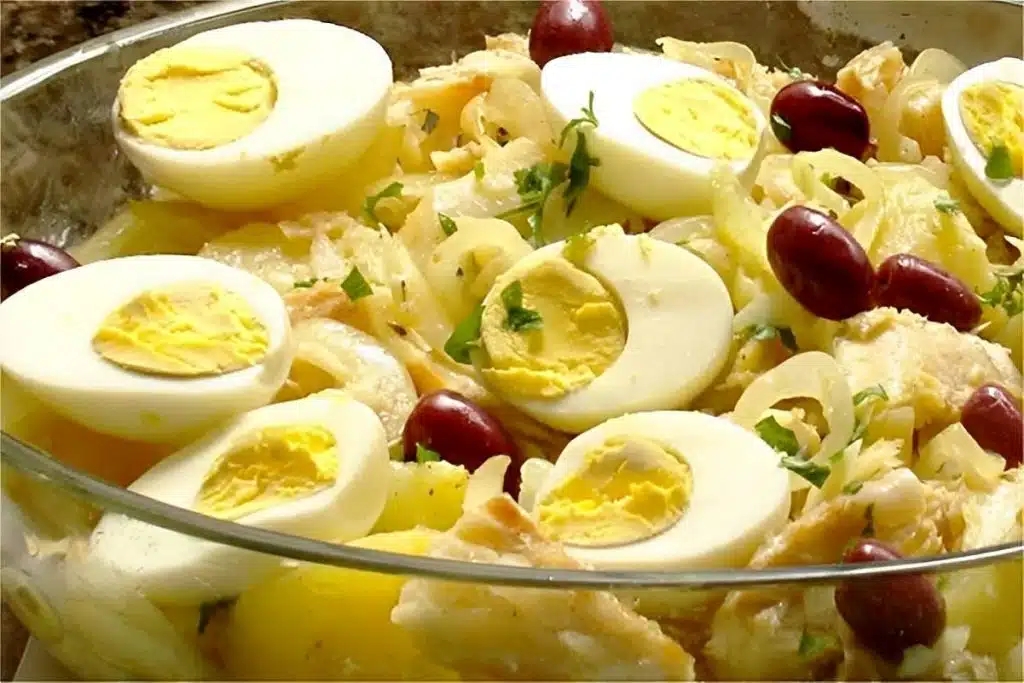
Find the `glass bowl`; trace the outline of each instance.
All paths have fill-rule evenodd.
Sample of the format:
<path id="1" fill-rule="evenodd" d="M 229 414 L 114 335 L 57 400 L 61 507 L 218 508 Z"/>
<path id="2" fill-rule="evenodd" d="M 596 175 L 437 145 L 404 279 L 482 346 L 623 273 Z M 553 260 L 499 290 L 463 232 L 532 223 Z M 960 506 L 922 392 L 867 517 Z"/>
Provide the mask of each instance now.
<path id="1" fill-rule="evenodd" d="M 1019 542 L 940 556 L 866 565 L 796 566 L 762 570 L 739 569 L 680 572 L 588 571 L 453 561 L 315 541 L 221 521 L 134 494 L 50 456 L 6 433 L 2 434 L 3 478 L 2 586 L 4 598 L 34 636 L 74 674 L 92 679 L 200 679 L 217 677 L 216 658 L 203 651 L 197 637 L 215 617 L 217 605 L 206 605 L 194 612 L 156 607 L 130 588 L 130 581 L 89 564 L 78 550 L 100 511 L 117 513 L 206 541 L 264 554 L 285 565 L 306 562 L 390 575 L 409 575 L 491 586 L 516 586 L 555 591 L 613 590 L 640 601 L 655 595 L 690 595 L 689 605 L 706 604 L 728 590 L 826 585 L 850 578 L 965 571 L 998 562 L 1019 562 L 1024 552 Z M 206 5 L 105 36 L 42 61 L 2 81 L 2 230 L 68 245 L 87 236 L 129 200 L 147 191 L 137 173 L 116 150 L 109 128 L 109 110 L 120 76 L 136 59 L 205 29 L 246 21 L 307 17 L 351 26 L 380 40 L 395 61 L 396 78 L 407 78 L 420 68 L 481 47 L 483 33 L 527 32 L 535 9 L 534 2 L 294 2 L 241 0 Z M 909 52 L 931 47 L 947 50 L 969 65 L 1019 53 L 1022 42 L 1021 7 L 1014 2 L 928 3 L 904 3 L 610 2 L 617 38 L 626 45 L 651 46 L 658 36 L 675 35 L 703 41 L 730 40 L 745 43 L 767 64 L 775 61 L 812 72 L 828 72 L 874 42 L 891 39 Z M 303 679 L 330 674 L 281 663 L 265 677 Z M 4 425 L 16 410 L 4 401 Z M 371 672 L 362 678 L 389 678 L 395 675 Z"/>

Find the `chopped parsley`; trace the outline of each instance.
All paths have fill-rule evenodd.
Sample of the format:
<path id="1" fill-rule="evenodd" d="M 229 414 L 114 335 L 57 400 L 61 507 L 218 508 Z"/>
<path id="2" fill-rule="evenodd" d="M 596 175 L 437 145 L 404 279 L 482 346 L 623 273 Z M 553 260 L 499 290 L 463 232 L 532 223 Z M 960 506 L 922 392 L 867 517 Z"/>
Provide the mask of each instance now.
<path id="1" fill-rule="evenodd" d="M 938 198 L 934 201 L 934 205 L 937 211 L 948 215 L 952 215 L 960 212 L 960 206 L 958 201 L 946 195 Z"/>
<path id="2" fill-rule="evenodd" d="M 434 462 L 441 460 L 440 454 L 420 443 L 416 443 L 416 460 L 419 463 Z"/>
<path id="3" fill-rule="evenodd" d="M 452 236 L 457 230 L 457 226 L 454 220 L 449 216 L 443 213 L 439 213 L 438 216 L 440 227 L 446 236 Z"/>
<path id="4" fill-rule="evenodd" d="M 987 292 L 980 294 L 979 298 L 982 303 L 994 308 L 1000 307 L 1004 309 L 1007 315 L 1011 317 L 1024 311 L 1024 268 L 1017 269 L 996 274 L 997 280 L 994 286 Z"/>
<path id="5" fill-rule="evenodd" d="M 792 137 L 792 129 L 790 125 L 783 117 L 778 114 L 772 114 L 770 120 L 771 127 L 774 134 L 779 141 L 783 143 L 786 143 L 790 141 Z"/>
<path id="6" fill-rule="evenodd" d="M 429 135 L 431 133 L 435 130 L 439 122 L 440 118 L 438 114 L 429 108 L 425 110 L 424 121 L 421 128 L 423 132 Z"/>
<path id="7" fill-rule="evenodd" d="M 539 312 L 524 307 L 522 289 L 520 281 L 514 281 L 504 288 L 501 293 L 501 299 L 507 313 L 506 327 L 516 332 L 538 329 L 542 326 L 542 319 Z"/>
<path id="8" fill-rule="evenodd" d="M 1014 175 L 1013 163 L 1008 149 L 1006 145 L 1000 142 L 995 142 L 991 149 L 985 167 L 985 174 L 990 180 L 1003 181 L 1011 179 Z"/>
<path id="9" fill-rule="evenodd" d="M 197 633 L 201 635 L 205 632 L 211 621 L 216 614 L 223 610 L 230 609 L 237 602 L 237 597 L 233 597 L 224 599 L 202 603 L 199 607 L 199 613 L 197 627 Z"/>
<path id="10" fill-rule="evenodd" d="M 575 208 L 583 192 L 589 184 L 590 176 L 590 168 L 600 166 L 600 160 L 590 155 L 586 137 L 578 135 L 576 145 L 570 160 L 568 171 L 568 184 L 562 194 L 566 203 L 566 216 L 570 215 Z"/>
<path id="11" fill-rule="evenodd" d="M 478 181 L 482 180 L 485 174 L 485 169 L 484 165 L 482 161 L 477 161 L 473 168 L 473 172 L 475 177 Z"/>
<path id="12" fill-rule="evenodd" d="M 842 493 L 846 494 L 851 495 L 855 494 L 859 492 L 863 486 L 863 482 L 855 480 L 846 484 L 842 489 Z"/>
<path id="13" fill-rule="evenodd" d="M 833 634 L 819 635 L 812 634 L 804 630 L 799 641 L 798 654 L 805 659 L 814 659 L 826 652 L 830 650 L 838 649 L 839 644 Z"/>
<path id="14" fill-rule="evenodd" d="M 819 489 L 831 473 L 830 467 L 807 460 L 801 452 L 799 443 L 793 431 L 780 425 L 773 415 L 758 422 L 755 426 L 755 430 L 759 437 L 775 450 L 783 454 L 780 461 L 780 466 L 790 470 L 803 478 Z"/>
<path id="15" fill-rule="evenodd" d="M 372 288 L 357 267 L 353 266 L 353 268 L 342 282 L 341 287 L 352 302 L 373 294 Z"/>
<path id="16" fill-rule="evenodd" d="M 293 284 L 293 288 L 299 289 L 310 288 L 320 281 L 320 278 L 312 277 L 307 279 L 295 281 Z"/>
<path id="17" fill-rule="evenodd" d="M 599 124 L 593 110 L 594 100 L 594 92 L 590 91 L 588 95 L 588 104 L 581 108 L 582 116 L 570 120 L 562 130 L 559 141 L 559 147 L 563 147 L 571 131 L 577 129 L 583 125 L 590 125 L 596 128 Z"/>
<path id="18" fill-rule="evenodd" d="M 519 207 L 502 213 L 498 217 L 503 219 L 519 214 L 530 212 L 527 221 L 530 228 L 534 246 L 540 246 L 544 243 L 541 233 L 544 207 L 551 192 L 566 180 L 568 168 L 565 164 L 558 162 L 551 163 L 541 162 L 528 168 L 515 170 L 514 175 L 518 193 L 522 202 Z"/>
<path id="19" fill-rule="evenodd" d="M 854 406 L 858 406 L 868 401 L 877 399 L 885 401 L 889 398 L 883 386 L 879 384 L 860 391 L 853 395 L 853 402 Z"/>
<path id="20" fill-rule="evenodd" d="M 478 304 L 468 316 L 457 324 L 444 346 L 444 350 L 448 356 L 457 362 L 465 364 L 470 363 L 470 350 L 479 346 L 483 309 L 482 304 Z"/>
<path id="21" fill-rule="evenodd" d="M 799 349 L 794 335 L 791 329 L 786 327 L 778 327 L 766 324 L 755 324 L 750 326 L 743 332 L 747 340 L 763 341 L 777 338 L 788 349 L 795 352 Z"/>
<path id="22" fill-rule="evenodd" d="M 402 195 L 403 185 L 398 182 L 393 182 L 379 192 L 373 195 L 367 196 L 364 201 L 362 209 L 363 214 L 374 226 L 383 226 L 376 214 L 376 209 L 377 205 L 382 199 L 389 198 L 400 198 Z"/>

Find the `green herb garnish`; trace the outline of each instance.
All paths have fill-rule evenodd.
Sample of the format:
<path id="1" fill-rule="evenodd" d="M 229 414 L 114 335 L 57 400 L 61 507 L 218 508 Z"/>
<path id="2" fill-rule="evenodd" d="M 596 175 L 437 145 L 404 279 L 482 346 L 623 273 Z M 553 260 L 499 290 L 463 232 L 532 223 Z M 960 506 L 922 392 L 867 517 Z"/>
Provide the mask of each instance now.
<path id="1" fill-rule="evenodd" d="M 430 109 L 426 109 L 425 112 L 424 121 L 421 128 L 423 132 L 429 135 L 431 133 L 435 130 L 439 122 L 440 117 L 437 113 Z"/>
<path id="2" fill-rule="evenodd" d="M 420 443 L 416 443 L 416 460 L 418 463 L 435 462 L 441 460 L 440 454 Z"/>
<path id="3" fill-rule="evenodd" d="M 382 223 L 376 215 L 376 209 L 377 205 L 382 199 L 389 198 L 400 198 L 402 195 L 403 185 L 398 182 L 393 182 L 376 194 L 365 197 L 362 209 L 363 215 L 374 225 L 382 227 Z"/>
<path id="4" fill-rule="evenodd" d="M 482 180 L 485 174 L 485 169 L 484 165 L 482 161 L 477 161 L 473 168 L 473 172 L 475 177 L 478 181 Z"/>
<path id="5" fill-rule="evenodd" d="M 1024 268 L 996 273 L 996 283 L 989 291 L 979 295 L 980 302 L 994 308 L 1002 307 L 1008 316 L 1012 317 L 1024 310 Z"/>
<path id="6" fill-rule="evenodd" d="M 1014 175 L 1013 163 L 1007 146 L 1000 142 L 996 142 L 992 147 L 986 162 L 985 169 L 985 174 L 990 180 L 1003 181 L 1011 179 Z"/>
<path id="7" fill-rule="evenodd" d="M 563 257 L 570 262 L 578 266 L 583 263 L 588 253 L 594 244 L 594 238 L 589 234 L 589 230 L 586 230 L 572 235 L 565 241 L 562 251 Z"/>
<path id="8" fill-rule="evenodd" d="M 341 287 L 352 302 L 373 294 L 372 288 L 357 267 L 353 266 L 353 268 L 342 282 Z"/>
<path id="9" fill-rule="evenodd" d="M 528 168 L 515 170 L 514 175 L 518 193 L 522 202 L 520 206 L 497 215 L 503 219 L 529 212 L 527 222 L 531 230 L 531 240 L 535 246 L 542 246 L 544 242 L 541 232 L 544 208 L 551 191 L 566 180 L 568 168 L 565 164 L 558 162 L 551 163 L 541 162 Z"/>
<path id="10" fill-rule="evenodd" d="M 800 445 L 793 431 L 781 425 L 774 416 L 769 416 L 758 422 L 755 426 L 755 431 L 759 437 L 775 450 L 790 456 L 796 456 L 800 450 Z"/>
<path id="11" fill-rule="evenodd" d="M 590 168 L 600 166 L 600 160 L 590 155 L 588 149 L 588 144 L 585 136 L 578 134 L 576 145 L 570 160 L 568 171 L 568 183 L 562 195 L 566 202 L 566 216 L 571 215 L 590 180 Z"/>
<path id="12" fill-rule="evenodd" d="M 310 288 L 320 281 L 320 278 L 312 277 L 307 279 L 295 281 L 293 284 L 293 288 L 300 289 L 306 288 Z"/>
<path id="13" fill-rule="evenodd" d="M 570 131 L 577 129 L 583 125 L 590 125 L 596 128 L 599 124 L 593 110 L 594 100 L 594 92 L 590 91 L 588 95 L 588 104 L 581 108 L 582 116 L 573 119 L 568 122 L 561 132 L 559 140 L 559 147 L 563 147 L 569 135 Z"/>
<path id="14" fill-rule="evenodd" d="M 483 309 L 482 304 L 478 304 L 468 316 L 457 324 L 444 346 L 444 350 L 448 356 L 457 362 L 467 364 L 471 363 L 470 354 L 471 349 L 478 347 L 480 338 Z"/>
<path id="15" fill-rule="evenodd" d="M 792 137 L 792 128 L 788 122 L 778 114 L 772 114 L 770 120 L 771 127 L 774 134 L 779 141 L 783 143 L 786 143 L 790 141 Z"/>
<path id="16" fill-rule="evenodd" d="M 853 395 L 853 402 L 854 406 L 858 406 L 867 401 L 877 399 L 885 401 L 889 399 L 887 393 L 882 385 L 878 384 L 860 391 Z"/>
<path id="17" fill-rule="evenodd" d="M 452 236 L 457 230 L 457 225 L 453 219 L 445 214 L 439 213 L 438 215 L 440 226 L 446 236 Z"/>
<path id="18" fill-rule="evenodd" d="M 801 636 L 798 648 L 798 654 L 805 659 L 814 659 L 829 650 L 838 649 L 839 644 L 835 637 L 831 634 L 821 635 L 812 634 L 804 630 Z"/>
<path id="19" fill-rule="evenodd" d="M 860 491 L 863 486 L 863 482 L 855 480 L 846 484 L 842 489 L 842 493 L 846 494 L 851 495 L 855 494 Z"/>
<path id="20" fill-rule="evenodd" d="M 817 488 L 821 488 L 830 475 L 831 471 L 830 467 L 809 461 L 798 455 L 799 456 L 783 456 L 779 465 L 793 472 L 807 481 Z"/>
<path id="21" fill-rule="evenodd" d="M 783 345 L 788 349 L 792 351 L 797 351 L 798 347 L 795 337 L 791 329 L 786 327 L 780 327 L 764 324 L 756 324 L 748 327 L 744 332 L 745 338 L 760 341 L 768 340 L 778 338 Z"/>
<path id="22" fill-rule="evenodd" d="M 934 201 L 934 205 L 937 211 L 945 214 L 952 215 L 960 212 L 960 206 L 958 201 L 946 195 L 938 198 Z"/>
<path id="23" fill-rule="evenodd" d="M 522 289 L 520 281 L 514 281 L 504 288 L 501 293 L 501 299 L 507 313 L 506 326 L 516 332 L 538 329 L 542 326 L 542 319 L 540 313 L 524 307 Z"/>

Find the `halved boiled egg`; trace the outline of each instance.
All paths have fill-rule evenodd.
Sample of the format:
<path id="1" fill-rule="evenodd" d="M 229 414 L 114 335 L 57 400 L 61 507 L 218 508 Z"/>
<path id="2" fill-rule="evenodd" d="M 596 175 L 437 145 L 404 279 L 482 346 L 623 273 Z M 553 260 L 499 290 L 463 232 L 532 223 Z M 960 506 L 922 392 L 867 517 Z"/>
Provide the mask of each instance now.
<path id="1" fill-rule="evenodd" d="M 591 169 L 591 183 L 604 194 L 653 219 L 666 220 L 673 217 L 711 213 L 709 173 L 716 164 L 725 163 L 746 184 L 752 183 L 763 151 L 765 118 L 751 100 L 720 76 L 699 67 L 653 55 L 620 53 L 581 53 L 554 59 L 542 68 L 542 93 L 557 131 L 591 107 L 596 126 L 584 124 L 575 128 L 587 138 L 587 152 L 601 163 Z"/>
<path id="2" fill-rule="evenodd" d="M 1017 58 L 1005 58 L 969 69 L 952 81 L 943 95 L 942 108 L 948 145 L 952 160 L 972 195 L 1004 228 L 1018 236 L 1024 234 L 1024 60 Z"/>
<path id="3" fill-rule="evenodd" d="M 289 314 L 281 297 L 269 284 L 242 270 L 204 258 L 180 255 L 144 255 L 98 261 L 45 278 L 7 298 L 0 306 L 0 366 L 11 377 L 59 413 L 98 432 L 133 440 L 184 443 L 222 420 L 268 403 L 287 378 L 293 354 Z"/>
<path id="4" fill-rule="evenodd" d="M 582 562 L 599 569 L 672 570 L 744 566 L 764 539 L 787 523 L 790 501 L 788 471 L 779 467 L 779 456 L 755 435 L 725 419 L 697 412 L 660 411 L 625 415 L 606 422 L 576 437 L 565 447 L 537 493 L 532 513 L 545 536 L 563 543 L 568 553 Z"/>
<path id="5" fill-rule="evenodd" d="M 392 478 L 384 429 L 372 409 L 351 399 L 317 396 L 266 406 L 244 414 L 157 464 L 130 486 L 129 490 L 167 503 L 237 523 L 322 540 L 343 542 L 367 535 L 383 509 Z M 102 517 L 90 540 L 91 555 L 133 576 L 141 592 L 160 603 L 191 604 L 237 594 L 281 562 L 279 558 L 191 537 L 111 512 Z"/>
<path id="6" fill-rule="evenodd" d="M 201 204 L 224 209 L 256 209 L 276 205 L 310 191 L 364 153 L 383 125 L 388 93 L 393 81 L 392 64 L 383 47 L 366 35 L 339 25 L 309 20 L 294 19 L 237 24 L 200 33 L 172 47 L 160 50 L 134 64 L 122 79 L 112 111 L 115 137 L 127 157 L 150 181 Z"/>
<path id="7" fill-rule="evenodd" d="M 727 359 L 731 343 L 733 310 L 727 289 L 713 269 L 686 249 L 642 235 L 626 235 L 619 226 L 604 226 L 564 242 L 555 243 L 528 254 L 495 280 L 482 305 L 479 349 L 472 356 L 484 383 L 505 401 L 552 428 L 577 433 L 623 413 L 683 407 L 712 382 Z"/>

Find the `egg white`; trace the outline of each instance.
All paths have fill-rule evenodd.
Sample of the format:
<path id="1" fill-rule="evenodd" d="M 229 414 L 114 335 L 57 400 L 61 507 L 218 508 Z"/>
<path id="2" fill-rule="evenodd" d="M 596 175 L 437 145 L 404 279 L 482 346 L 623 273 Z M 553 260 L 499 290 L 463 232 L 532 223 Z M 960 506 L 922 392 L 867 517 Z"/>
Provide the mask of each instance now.
<path id="1" fill-rule="evenodd" d="M 587 454 L 611 438 L 635 436 L 655 441 L 681 455 L 690 466 L 693 480 L 692 494 L 681 518 L 662 533 L 640 541 L 609 547 L 564 546 L 568 554 L 594 568 L 621 570 L 677 570 L 744 566 L 766 537 L 780 529 L 788 519 L 790 500 L 788 471 L 779 466 L 779 456 L 761 439 L 726 419 L 689 411 L 656 411 L 625 415 L 608 421 L 574 438 L 561 453 L 535 497 L 536 502 L 544 501 L 555 488 L 584 468 Z"/>
<path id="2" fill-rule="evenodd" d="M 152 144 L 135 136 L 122 125 L 119 101 L 114 103 L 112 115 L 116 141 L 132 163 L 153 183 L 210 207 L 239 210 L 265 208 L 291 200 L 311 190 L 360 157 L 383 126 L 389 90 L 393 81 L 392 63 L 382 46 L 370 37 L 343 26 L 311 20 L 293 19 L 238 24 L 200 33 L 179 44 L 193 46 L 215 46 L 243 50 L 271 68 L 277 87 L 277 102 L 268 117 L 251 133 L 233 142 L 205 150 L 178 150 Z"/>
<path id="3" fill-rule="evenodd" d="M 635 116 L 632 103 L 641 92 L 662 84 L 692 78 L 706 79 L 736 89 L 724 79 L 702 68 L 654 55 L 621 53 L 582 53 L 554 59 L 543 67 L 541 79 L 542 93 L 555 130 L 559 131 L 571 120 L 580 116 L 581 108 L 587 105 L 590 91 L 594 93 L 593 109 L 599 124 L 595 129 L 587 124 L 579 128 L 587 138 L 589 152 L 600 160 L 600 165 L 591 169 L 590 183 L 606 195 L 650 218 L 663 221 L 673 217 L 711 213 L 711 188 L 709 173 L 718 164 L 727 164 L 746 186 L 751 185 L 765 150 L 765 117 L 745 96 L 756 125 L 760 144 L 751 158 L 730 161 L 705 158 L 682 150 L 661 139 L 645 128 Z"/>
<path id="4" fill-rule="evenodd" d="M 209 259 L 182 255 L 142 255 L 98 261 L 45 278 L 7 298 L 0 306 L 0 368 L 57 412 L 98 432 L 139 441 L 184 443 L 220 421 L 268 403 L 286 379 L 294 352 L 289 317 L 282 298 L 270 285 L 250 273 Z M 216 376 L 183 378 L 150 375 L 127 370 L 104 359 L 92 349 L 92 338 L 110 313 L 147 290 L 195 282 L 216 284 L 241 296 L 268 330 L 269 343 L 266 355 L 257 365 Z"/>
<path id="5" fill-rule="evenodd" d="M 594 239 L 579 267 L 596 278 L 615 296 L 627 320 L 627 338 L 620 356 L 589 384 L 556 399 L 527 399 L 506 393 L 482 376 L 482 381 L 504 400 L 548 426 L 575 434 L 623 413 L 681 408 L 710 385 L 727 360 L 732 338 L 733 307 L 727 289 L 717 273 L 700 258 L 681 247 L 640 235 L 626 235 L 619 229 L 598 228 L 589 233 Z M 501 291 L 543 261 L 561 257 L 565 242 L 557 242 L 526 255 L 495 281 L 483 304 L 500 306 Z M 487 367 L 486 347 L 473 358 L 478 367 Z"/>
<path id="6" fill-rule="evenodd" d="M 1024 180 L 1015 177 L 1007 181 L 992 181 L 985 175 L 987 159 L 971 139 L 961 116 L 959 104 L 961 95 L 964 90 L 976 84 L 989 81 L 1001 81 L 1024 87 L 1024 60 L 1017 58 L 1004 58 L 977 66 L 963 73 L 950 83 L 942 97 L 942 110 L 948 145 L 953 163 L 960 173 L 972 195 L 1006 230 L 1020 237 L 1024 231 Z"/>
<path id="7" fill-rule="evenodd" d="M 370 408 L 354 400 L 313 396 L 303 399 L 266 406 L 243 415 L 157 464 L 129 487 L 130 491 L 191 510 L 206 474 L 218 458 L 249 433 L 274 426 L 301 425 L 320 426 L 330 431 L 337 441 L 338 471 L 334 486 L 237 518 L 236 523 L 321 540 L 343 542 L 367 535 L 383 509 L 392 479 L 383 425 Z M 195 538 L 110 512 L 102 517 L 90 539 L 90 552 L 95 559 L 107 562 L 128 574 L 147 597 L 164 604 L 192 604 L 238 594 L 280 564 L 280 558 Z"/>

